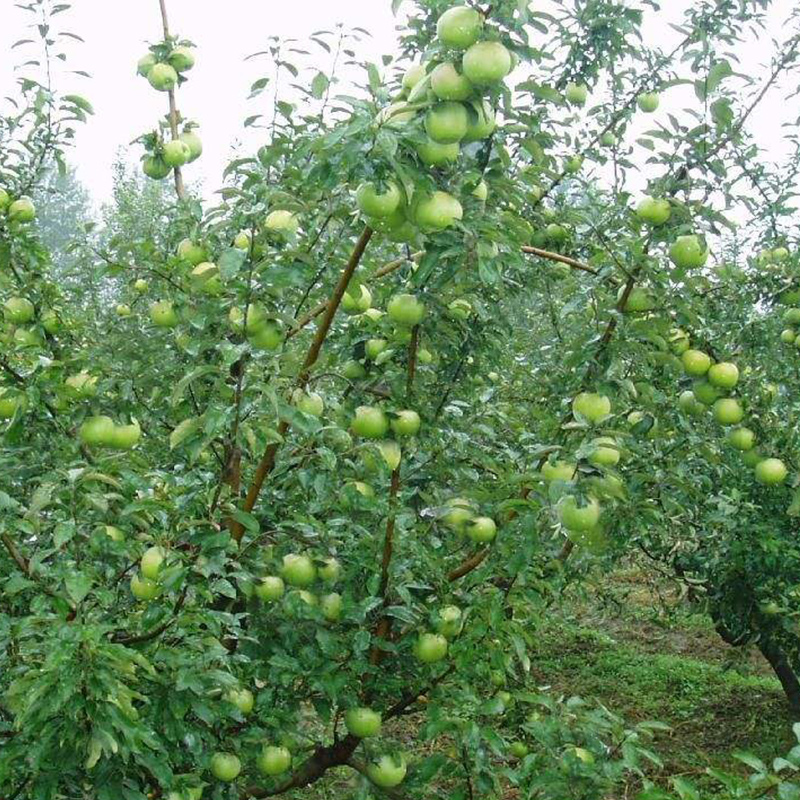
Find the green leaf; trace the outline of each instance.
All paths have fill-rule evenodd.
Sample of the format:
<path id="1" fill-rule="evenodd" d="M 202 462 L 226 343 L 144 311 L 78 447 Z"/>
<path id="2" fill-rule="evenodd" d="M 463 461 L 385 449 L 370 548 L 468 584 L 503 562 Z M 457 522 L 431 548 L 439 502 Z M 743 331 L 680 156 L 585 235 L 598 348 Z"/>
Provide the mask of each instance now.
<path id="1" fill-rule="evenodd" d="M 321 99 L 325 94 L 329 85 L 329 79 L 323 72 L 317 72 L 317 73 L 312 80 L 311 85 L 311 94 L 317 99 Z"/>
<path id="2" fill-rule="evenodd" d="M 170 449 L 174 449 L 191 436 L 195 434 L 200 428 L 203 421 L 203 417 L 193 417 L 183 421 L 174 429 L 170 435 Z"/>
<path id="3" fill-rule="evenodd" d="M 91 578 L 85 574 L 79 571 L 75 571 L 66 577 L 65 582 L 66 591 L 68 595 L 73 601 L 77 605 L 84 599 L 91 589 L 92 585 Z"/>

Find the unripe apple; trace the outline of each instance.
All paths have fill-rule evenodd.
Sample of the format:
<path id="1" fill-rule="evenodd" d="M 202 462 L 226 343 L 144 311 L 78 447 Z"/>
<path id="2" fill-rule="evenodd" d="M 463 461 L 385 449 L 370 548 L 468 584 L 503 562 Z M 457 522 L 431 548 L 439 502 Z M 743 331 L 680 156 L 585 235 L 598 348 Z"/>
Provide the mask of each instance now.
<path id="1" fill-rule="evenodd" d="M 87 419 L 79 428 L 79 437 L 83 443 L 92 446 L 107 446 L 111 444 L 113 440 L 114 430 L 114 424 L 112 419 L 107 416 L 94 416 Z"/>
<path id="2" fill-rule="evenodd" d="M 84 370 L 74 375 L 68 376 L 65 380 L 65 385 L 71 393 L 73 393 L 79 397 L 84 398 L 96 396 L 97 388 L 98 378 L 89 374 L 86 370 Z"/>
<path id="3" fill-rule="evenodd" d="M 660 99 L 658 94 L 654 92 L 643 93 L 638 96 L 637 100 L 637 104 L 640 110 L 646 113 L 653 113 L 660 106 Z"/>
<path id="4" fill-rule="evenodd" d="M 129 305 L 125 304 L 118 304 L 115 309 L 116 313 L 119 317 L 129 317 L 131 314 L 131 309 Z"/>
<path id="5" fill-rule="evenodd" d="M 553 463 L 547 461 L 542 466 L 541 470 L 542 476 L 546 482 L 559 481 L 570 482 L 575 479 L 577 472 L 577 464 L 561 461 L 557 461 Z"/>
<path id="6" fill-rule="evenodd" d="M 163 547 L 154 546 L 147 549 L 141 558 L 140 567 L 141 573 L 144 577 L 154 581 L 158 579 L 161 568 L 166 557 L 166 552 Z"/>
<path id="7" fill-rule="evenodd" d="M 672 329 L 669 334 L 669 343 L 673 353 L 680 356 L 690 348 L 690 340 L 688 334 L 680 329 Z"/>
<path id="8" fill-rule="evenodd" d="M 370 485 L 360 481 L 354 481 L 350 485 L 361 495 L 366 498 L 372 498 L 376 495 L 373 489 Z"/>
<path id="9" fill-rule="evenodd" d="M 175 327 L 178 323 L 178 317 L 170 300 L 161 300 L 153 303 L 150 307 L 150 313 L 151 321 L 158 327 Z"/>
<path id="10" fill-rule="evenodd" d="M 16 325 L 22 325 L 30 322 L 34 319 L 35 313 L 35 308 L 32 302 L 25 298 L 15 296 L 8 299 L 4 305 L 4 315 L 7 322 Z"/>
<path id="11" fill-rule="evenodd" d="M 417 355 L 417 360 L 419 364 L 424 365 L 428 365 L 434 362 L 433 355 L 428 349 L 424 348 L 419 348 Z"/>
<path id="12" fill-rule="evenodd" d="M 141 435 L 141 429 L 137 421 L 127 425 L 115 426 L 110 444 L 113 447 L 120 450 L 129 450 L 136 446 L 140 439 Z"/>
<path id="13" fill-rule="evenodd" d="M 520 759 L 524 758 L 528 755 L 529 749 L 525 743 L 520 741 L 511 742 L 509 749 L 510 754 L 515 758 Z"/>
<path id="14" fill-rule="evenodd" d="M 439 610 L 436 616 L 434 624 L 437 632 L 449 640 L 459 635 L 463 627 L 463 615 L 461 609 L 453 605 L 448 605 Z"/>
<path id="15" fill-rule="evenodd" d="M 344 719 L 345 725 L 349 733 L 361 739 L 376 736 L 380 733 L 382 725 L 381 715 L 377 712 L 368 707 L 356 707 L 348 710 L 345 714 Z"/>
<path id="16" fill-rule="evenodd" d="M 606 131 L 601 135 L 600 142 L 601 146 L 606 147 L 612 147 L 617 144 L 617 138 L 612 131 Z"/>
<path id="17" fill-rule="evenodd" d="M 421 421 L 418 413 L 412 410 L 402 410 L 397 413 L 395 417 L 391 422 L 391 427 L 396 436 L 404 437 L 416 435 L 420 429 Z"/>
<path id="18" fill-rule="evenodd" d="M 312 560 L 307 556 L 303 554 L 288 554 L 283 557 L 282 574 L 284 580 L 292 586 L 301 587 L 306 587 L 312 584 L 316 577 L 316 568 Z"/>
<path id="19" fill-rule="evenodd" d="M 452 144 L 461 141 L 467 133 L 468 123 L 468 115 L 466 107 L 462 103 L 451 101 L 442 101 L 430 108 L 426 114 L 424 124 L 426 132 L 432 141 L 442 144 Z"/>
<path id="20" fill-rule="evenodd" d="M 447 192 L 436 191 L 431 194 L 420 198 L 415 205 L 415 218 L 417 223 L 424 232 L 432 232 L 444 230 L 463 218 L 463 210 L 459 201 Z"/>
<path id="21" fill-rule="evenodd" d="M 231 782 L 235 780 L 241 771 L 241 761 L 236 755 L 219 752 L 213 755 L 210 762 L 210 769 L 215 778 L 224 782 Z"/>
<path id="22" fill-rule="evenodd" d="M 261 773 L 268 776 L 275 776 L 284 773 L 289 769 L 292 759 L 291 753 L 286 747 L 280 746 L 265 746 L 258 757 L 257 762 L 257 766 Z"/>
<path id="23" fill-rule="evenodd" d="M 188 163 L 192 163 L 199 158 L 203 151 L 203 145 L 200 136 L 192 129 L 187 129 L 182 132 L 178 138 L 187 145 L 190 153 Z"/>
<path id="24" fill-rule="evenodd" d="M 686 374 L 695 377 L 700 377 L 706 374 L 711 366 L 711 358 L 704 352 L 692 349 L 684 351 L 681 357 L 682 363 Z"/>
<path id="25" fill-rule="evenodd" d="M 284 593 L 284 582 L 280 577 L 274 576 L 263 577 L 260 582 L 256 584 L 255 591 L 256 596 L 261 600 L 267 602 L 273 602 L 281 598 Z"/>
<path id="26" fill-rule="evenodd" d="M 169 175 L 171 169 L 160 156 L 151 155 L 147 155 L 143 159 L 142 166 L 143 171 L 146 176 L 154 180 L 161 180 L 165 178 Z"/>
<path id="27" fill-rule="evenodd" d="M 489 190 L 488 185 L 485 180 L 482 179 L 475 188 L 472 193 L 479 201 L 485 203 L 488 197 Z M 494 246 L 494 257 L 496 257 L 498 250 L 496 244 Z"/>
<path id="28" fill-rule="evenodd" d="M 440 661 L 446 656 L 448 647 L 447 639 L 442 634 L 425 633 L 421 633 L 415 644 L 415 654 L 418 660 L 424 663 L 434 663 Z"/>
<path id="29" fill-rule="evenodd" d="M 483 100 L 478 108 L 471 104 L 468 105 L 468 126 L 466 135 L 462 138 L 462 144 L 465 144 L 484 140 L 492 134 L 496 125 L 496 118 L 495 111 L 487 101 Z"/>
<path id="30" fill-rule="evenodd" d="M 698 269 L 705 265 L 709 254 L 707 249 L 698 235 L 686 235 L 678 237 L 669 249 L 669 256 L 671 260 L 679 270 Z"/>
<path id="31" fill-rule="evenodd" d="M 253 710 L 255 698 L 252 692 L 246 688 L 231 688 L 225 694 L 225 700 L 235 706 L 243 716 L 248 716 Z"/>
<path id="32" fill-rule="evenodd" d="M 178 81 L 178 75 L 174 68 L 166 63 L 156 63 L 148 72 L 146 77 L 152 87 L 158 91 L 169 91 L 173 89 Z"/>
<path id="33" fill-rule="evenodd" d="M 736 449 L 743 451 L 747 451 L 754 447 L 755 441 L 755 435 L 753 431 L 745 427 L 740 427 L 732 429 L 728 432 L 727 439 L 728 443 Z"/>
<path id="34" fill-rule="evenodd" d="M 655 226 L 661 225 L 668 221 L 671 215 L 671 207 L 668 199 L 658 199 L 651 197 L 645 197 L 639 204 L 636 210 L 636 214 L 639 219 L 648 224 Z"/>
<path id="35" fill-rule="evenodd" d="M 349 380 L 357 380 L 366 376 L 366 370 L 363 365 L 356 361 L 351 360 L 345 363 L 342 368 L 342 375 Z"/>
<path id="36" fill-rule="evenodd" d="M 123 531 L 117 527 L 110 525 L 103 526 L 103 531 L 107 537 L 113 541 L 117 542 L 121 542 L 125 540 L 125 535 Z"/>
<path id="37" fill-rule="evenodd" d="M 477 543 L 487 543 L 492 541 L 496 536 L 497 530 L 496 523 L 491 518 L 485 517 L 476 517 L 466 526 L 466 535 L 473 541 Z"/>
<path id="38" fill-rule="evenodd" d="M 137 73 L 143 77 L 147 77 L 148 73 L 157 62 L 157 60 L 154 54 L 149 52 L 137 61 Z"/>
<path id="39" fill-rule="evenodd" d="M 341 306 L 346 313 L 354 315 L 363 313 L 370 309 L 372 302 L 372 297 L 371 293 L 367 287 L 362 284 L 350 291 L 346 291 L 342 297 Z"/>
<path id="40" fill-rule="evenodd" d="M 177 139 L 164 143 L 162 150 L 162 158 L 169 167 L 174 168 L 182 166 L 188 162 L 191 154 L 190 148 L 185 142 L 180 139 Z"/>
<path id="41" fill-rule="evenodd" d="M 703 412 L 703 405 L 699 403 L 693 391 L 689 390 L 685 390 L 679 397 L 678 403 L 681 410 L 692 415 L 697 415 Z"/>
<path id="42" fill-rule="evenodd" d="M 448 509 L 441 517 L 442 522 L 449 527 L 455 530 L 460 530 L 464 527 L 466 523 L 473 519 L 474 514 L 472 510 L 470 501 L 463 498 L 452 498 L 445 503 Z"/>
<path id="43" fill-rule="evenodd" d="M 331 557 L 324 559 L 323 564 L 318 570 L 318 574 L 321 579 L 328 583 L 335 583 L 339 578 L 341 571 L 341 564 L 336 558 Z"/>
<path id="44" fill-rule="evenodd" d="M 195 57 L 193 51 L 189 47 L 180 45 L 174 48 L 168 57 L 168 63 L 178 72 L 184 72 L 189 70 L 195 65 Z"/>
<path id="45" fill-rule="evenodd" d="M 35 220 L 36 212 L 35 207 L 31 199 L 27 197 L 21 197 L 8 206 L 7 213 L 9 220 L 18 223 L 27 223 Z"/>
<path id="46" fill-rule="evenodd" d="M 787 469 L 784 463 L 780 459 L 774 458 L 768 458 L 758 462 L 755 467 L 755 476 L 757 481 L 766 485 L 773 485 L 783 483 L 787 475 Z"/>
<path id="47" fill-rule="evenodd" d="M 365 345 L 365 355 L 369 360 L 373 360 L 377 359 L 379 355 L 385 351 L 388 346 L 387 340 L 379 338 L 368 339 Z"/>
<path id="48" fill-rule="evenodd" d="M 629 293 L 623 310 L 628 313 L 643 313 L 651 311 L 656 307 L 656 300 L 648 289 L 641 287 L 633 287 Z M 625 293 L 625 286 L 621 286 L 617 296 L 620 303 Z"/>
<path id="49" fill-rule="evenodd" d="M 324 400 L 318 393 L 312 392 L 308 393 L 298 389 L 294 392 L 293 402 L 300 411 L 311 416 L 320 417 L 324 410 Z"/>
<path id="50" fill-rule="evenodd" d="M 471 316 L 473 308 L 470 302 L 463 298 L 457 298 L 448 304 L 447 310 L 450 317 L 456 320 L 466 320 Z"/>
<path id="51" fill-rule="evenodd" d="M 325 619 L 331 622 L 338 621 L 340 617 L 343 603 L 341 595 L 335 592 L 323 595 L 320 599 L 320 608 Z"/>
<path id="52" fill-rule="evenodd" d="M 620 461 L 620 451 L 616 440 L 610 437 L 599 437 L 593 441 L 594 448 L 588 460 L 595 466 L 614 466 Z"/>
<path id="53" fill-rule="evenodd" d="M 462 61 L 462 70 L 465 77 L 477 86 L 488 86 L 502 81 L 512 69 L 513 63 L 511 54 L 502 43 L 495 41 L 481 41 L 471 46 L 464 55 Z"/>
<path id="54" fill-rule="evenodd" d="M 404 74 L 402 80 L 402 87 L 405 92 L 409 92 L 417 86 L 426 75 L 426 68 L 424 64 L 414 64 Z"/>
<path id="55" fill-rule="evenodd" d="M 482 32 L 484 22 L 483 15 L 475 9 L 465 6 L 456 6 L 445 11 L 439 18 L 437 22 L 437 36 L 440 42 L 448 48 L 464 50 L 477 42 Z"/>
<path id="56" fill-rule="evenodd" d="M 355 434 L 362 437 L 372 439 L 379 439 L 386 435 L 389 428 L 389 422 L 385 414 L 380 408 L 367 406 L 361 406 L 356 409 L 355 416 L 351 424 L 352 429 Z"/>
<path id="57" fill-rule="evenodd" d="M 575 397 L 572 404 L 573 413 L 577 419 L 584 419 L 591 424 L 597 424 L 607 418 L 611 412 L 611 401 L 607 396 L 595 393 L 583 392 Z"/>
<path id="58" fill-rule="evenodd" d="M 472 96 L 474 89 L 470 81 L 459 72 L 454 64 L 450 62 L 444 62 L 436 67 L 431 74 L 430 84 L 434 94 L 442 101 L 464 101 Z"/>
<path id="59" fill-rule="evenodd" d="M 558 513 L 561 524 L 569 531 L 584 532 L 591 530 L 597 525 L 601 512 L 600 505 L 596 499 L 590 498 L 585 505 L 579 505 L 577 499 L 570 495 L 562 498 L 558 505 Z"/>
<path id="60" fill-rule="evenodd" d="M 705 380 L 696 380 L 693 385 L 693 395 L 696 400 L 705 406 L 712 406 L 719 397 L 720 393 L 718 389 Z"/>
<path id="61" fill-rule="evenodd" d="M 379 218 L 385 218 L 390 216 L 400 207 L 403 197 L 401 190 L 396 182 L 390 181 L 381 186 L 371 183 L 362 183 L 356 192 L 356 202 L 362 213 L 370 217 Z"/>
<path id="62" fill-rule="evenodd" d="M 27 400 L 25 396 L 20 393 L 5 387 L 0 387 L 0 420 L 12 419 L 18 411 L 24 410 L 27 404 Z"/>
<path id="63" fill-rule="evenodd" d="M 393 788 L 399 785 L 404 780 L 407 770 L 406 760 L 400 755 L 383 755 L 376 761 L 370 762 L 366 767 L 367 777 L 377 786 L 383 788 Z"/>
<path id="64" fill-rule="evenodd" d="M 293 213 L 287 210 L 280 209 L 272 211 L 268 214 L 264 222 L 264 228 L 269 233 L 283 238 L 294 236 L 297 232 L 299 228 L 299 221 Z"/>
<path id="65" fill-rule="evenodd" d="M 147 291 L 149 287 L 148 281 L 140 278 L 135 281 L 133 285 L 134 290 L 138 293 L 143 293 Z"/>
<path id="66" fill-rule="evenodd" d="M 735 364 L 728 362 L 722 362 L 712 365 L 709 369 L 707 375 L 708 381 L 713 385 L 726 390 L 732 389 L 737 383 L 739 378 L 739 370 Z"/>
<path id="67" fill-rule="evenodd" d="M 719 424 L 726 425 L 738 424 L 743 419 L 744 413 L 738 401 L 732 398 L 722 398 L 715 402 L 713 408 L 713 414 L 715 419 Z"/>
<path id="68" fill-rule="evenodd" d="M 563 171 L 568 174 L 577 174 L 581 170 L 583 162 L 583 157 L 579 155 L 573 155 L 564 160 Z"/>
<path id="69" fill-rule="evenodd" d="M 399 294 L 392 297 L 387 305 L 387 314 L 390 320 L 397 324 L 409 327 L 413 327 L 419 324 L 422 320 L 425 314 L 425 305 L 412 294 Z"/>
<path id="70" fill-rule="evenodd" d="M 794 343 L 796 339 L 798 334 L 794 329 L 790 328 L 785 328 L 781 333 L 780 337 L 782 342 L 789 344 Z"/>
<path id="71" fill-rule="evenodd" d="M 177 250 L 177 256 L 181 259 L 188 262 L 194 267 L 207 260 L 207 253 L 205 248 L 201 245 L 195 243 L 189 238 L 185 238 L 179 244 Z"/>
<path id="72" fill-rule="evenodd" d="M 579 106 L 585 105 L 588 95 L 588 87 L 584 84 L 569 83 L 566 87 L 564 92 L 564 96 L 568 103 Z"/>

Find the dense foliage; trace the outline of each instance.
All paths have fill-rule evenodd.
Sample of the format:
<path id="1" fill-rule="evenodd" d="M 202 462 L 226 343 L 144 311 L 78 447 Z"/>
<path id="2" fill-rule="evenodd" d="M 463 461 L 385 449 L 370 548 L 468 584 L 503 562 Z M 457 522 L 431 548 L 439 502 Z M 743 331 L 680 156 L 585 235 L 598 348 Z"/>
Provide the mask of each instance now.
<path id="1" fill-rule="evenodd" d="M 58 94 L 50 68 L 74 34 L 54 34 L 67 3 L 28 2 L 40 39 L 17 44 L 42 51 L 22 66 L 18 98 L 0 120 L 0 421 L 0 795 L 31 798 L 262 797 L 304 789 L 340 766 L 362 774 L 353 796 L 496 798 L 511 786 L 527 796 L 594 798 L 659 762 L 651 744 L 658 723 L 629 724 L 608 710 L 530 687 L 528 646 L 563 585 L 636 549 L 682 582 L 731 644 L 758 643 L 794 705 L 800 704 L 800 642 L 795 609 L 799 585 L 796 394 L 800 293 L 794 202 L 798 164 L 797 119 L 786 119 L 788 159 L 782 166 L 766 161 L 749 131 L 764 98 L 796 83 L 800 62 L 800 13 L 791 11 L 768 63 L 757 76 L 740 72 L 736 53 L 785 8 L 720 0 L 692 3 L 669 49 L 647 44 L 642 29 L 663 13 L 655 2 L 556 2 L 551 14 L 519 0 L 500 0 L 486 7 L 440 0 L 393 3 L 403 26 L 397 59 L 364 60 L 360 32 L 316 32 L 305 47 L 269 43 L 270 73 L 252 85 L 253 100 L 270 108 L 246 120 L 265 136 L 256 154 L 230 162 L 218 200 L 204 203 L 183 182 L 202 153 L 201 126 L 182 115 L 177 99 L 197 57 L 191 39 L 171 34 L 162 2 L 163 36 L 136 65 L 141 81 L 164 93 L 166 116 L 139 139 L 147 187 L 120 168 L 113 201 L 100 224 L 87 220 L 64 162 L 76 125 L 93 113 L 83 96 Z M 753 776 L 715 775 L 730 796 L 798 795 L 783 776 L 800 766 L 798 748 L 769 767 L 745 755 Z M 695 94 L 692 108 L 658 113 L 662 99 L 688 85 Z M 49 225 L 41 209 L 61 192 L 73 203 Z M 399 720 L 414 714 L 412 747 L 395 737 Z M 358 67 L 359 85 L 348 87 L 338 70 Z M 673 787 L 683 800 L 699 795 L 681 779 Z M 646 797 L 667 797 L 644 780 Z"/>

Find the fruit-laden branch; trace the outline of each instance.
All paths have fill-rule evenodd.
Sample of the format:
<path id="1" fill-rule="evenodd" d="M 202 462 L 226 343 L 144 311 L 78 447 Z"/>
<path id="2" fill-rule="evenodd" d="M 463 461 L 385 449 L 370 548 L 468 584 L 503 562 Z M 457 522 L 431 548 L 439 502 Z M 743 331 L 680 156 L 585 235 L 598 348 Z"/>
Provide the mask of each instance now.
<path id="1" fill-rule="evenodd" d="M 178 112 L 177 108 L 174 88 L 170 88 L 168 92 L 169 108 L 169 120 L 171 135 L 173 140 L 178 139 Z M 181 200 L 185 199 L 185 188 L 180 167 L 174 167 L 174 174 L 175 185 L 177 197 Z M 159 0 L 162 21 L 164 41 L 168 41 L 170 38 L 166 0 Z"/>
<path id="2" fill-rule="evenodd" d="M 317 360 L 343 296 L 373 234 L 373 230 L 366 226 L 355 246 L 326 307 L 325 313 L 309 349 L 297 380 L 297 385 L 303 387 L 307 382 L 311 368 Z M 267 446 L 255 472 L 242 509 L 249 513 L 254 508 L 266 478 L 274 468 L 279 442 L 273 442 Z M 240 541 L 244 533 L 244 526 L 239 522 L 235 522 L 231 529 L 236 542 Z M 277 431 L 282 440 L 289 429 L 289 424 L 282 420 Z"/>
<path id="3" fill-rule="evenodd" d="M 583 263 L 572 258 L 531 246 L 524 246 L 520 248 L 523 253 L 535 255 L 539 257 L 551 260 L 565 264 L 572 268 L 596 275 L 597 270 Z"/>

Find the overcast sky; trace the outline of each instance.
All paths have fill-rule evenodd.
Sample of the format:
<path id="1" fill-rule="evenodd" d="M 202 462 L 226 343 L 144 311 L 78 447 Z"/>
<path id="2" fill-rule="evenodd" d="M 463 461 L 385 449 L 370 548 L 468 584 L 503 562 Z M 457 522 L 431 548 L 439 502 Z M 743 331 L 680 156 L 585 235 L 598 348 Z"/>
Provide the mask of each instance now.
<path id="1" fill-rule="evenodd" d="M 304 39 L 316 30 L 333 28 L 339 21 L 349 28 L 359 26 L 371 31 L 372 40 L 359 46 L 359 53 L 377 62 L 381 54 L 394 52 L 396 19 L 391 14 L 391 0 L 229 0 L 201 3 L 196 0 L 168 0 L 171 30 L 196 42 L 199 61 L 179 94 L 179 106 L 186 116 L 200 121 L 205 155 L 186 170 L 189 180 L 202 178 L 207 195 L 219 186 L 221 173 L 242 133 L 242 123 L 246 116 L 266 111 L 269 94 L 255 101 L 246 100 L 251 83 L 266 72 L 265 61 L 245 61 L 246 56 L 265 47 L 271 35 Z M 166 95 L 152 90 L 144 79 L 135 77 L 135 65 L 150 43 L 161 39 L 158 0 L 73 0 L 73 9 L 57 18 L 62 28 L 80 34 L 86 42 L 70 47 L 69 68 L 89 71 L 91 80 L 70 78 L 66 84 L 90 99 L 97 113 L 79 133 L 72 159 L 81 178 L 98 201 L 108 197 L 111 189 L 111 166 L 120 147 L 134 160 L 139 160 L 141 148 L 130 141 L 153 127 L 166 109 Z M 782 91 L 772 92 L 752 124 L 761 144 L 777 157 L 782 152 L 780 123 L 798 104 L 786 109 Z M 667 50 L 677 35 L 669 26 L 693 0 L 666 0 L 657 16 L 649 12 L 645 38 Z M 12 0 L 0 0 L 0 51 L 7 55 L 12 42 L 29 35 L 24 27 L 31 17 L 12 6 Z M 759 65 L 767 62 L 773 50 L 768 36 L 741 50 L 741 72 L 760 72 Z M 660 113 L 696 104 L 689 88 L 670 89 Z M 19 50 L 4 58 L 0 74 L 0 96 L 13 92 L 13 64 L 19 61 Z M 774 0 L 770 33 L 781 36 L 781 25 L 791 10 L 794 0 Z M 318 63 L 323 72 L 330 67 L 329 56 Z M 652 125 L 652 118 L 639 119 L 639 126 Z M 548 0 L 536 0 L 536 9 L 548 6 Z M 247 141 L 248 151 L 255 140 L 251 131 Z M 59 78 L 59 87 L 66 87 L 65 78 Z"/>

